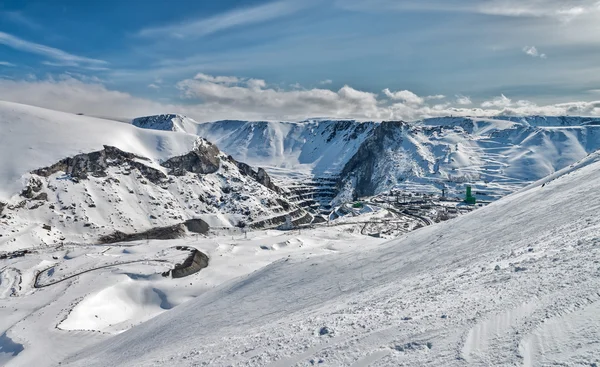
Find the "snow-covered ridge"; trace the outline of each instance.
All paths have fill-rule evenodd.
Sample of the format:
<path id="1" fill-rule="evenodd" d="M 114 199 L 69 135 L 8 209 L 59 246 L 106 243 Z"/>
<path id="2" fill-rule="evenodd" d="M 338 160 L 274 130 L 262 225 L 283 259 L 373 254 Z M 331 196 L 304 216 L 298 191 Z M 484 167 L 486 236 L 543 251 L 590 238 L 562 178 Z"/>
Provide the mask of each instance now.
<path id="1" fill-rule="evenodd" d="M 224 154 L 213 144 L 196 135 L 179 132 L 140 129 L 129 124 L 62 113 L 18 104 L 0 103 L 0 184 L 0 211 L 3 215 L 2 228 L 10 228 L 10 232 L 0 231 L 0 245 L 3 251 L 25 247 L 57 244 L 65 241 L 82 243 L 97 242 L 98 238 L 115 232 L 132 233 L 158 227 L 172 226 L 190 219 L 202 219 L 214 227 L 230 227 L 242 223 L 254 227 L 273 227 L 285 221 L 285 215 L 290 213 L 293 220 L 308 222 L 313 218 L 286 199 L 264 170 L 255 169 Z"/>
<path id="2" fill-rule="evenodd" d="M 64 158 L 103 149 L 104 145 L 114 146 L 124 151 L 148 158 L 157 162 L 165 161 L 171 157 L 182 155 L 192 150 L 197 139 L 195 135 L 141 129 L 120 122 L 77 115 L 9 102 L 0 101 L 0 152 L 0 200 L 6 200 L 21 191 L 27 180 L 26 175 L 33 170 L 51 165 Z"/>

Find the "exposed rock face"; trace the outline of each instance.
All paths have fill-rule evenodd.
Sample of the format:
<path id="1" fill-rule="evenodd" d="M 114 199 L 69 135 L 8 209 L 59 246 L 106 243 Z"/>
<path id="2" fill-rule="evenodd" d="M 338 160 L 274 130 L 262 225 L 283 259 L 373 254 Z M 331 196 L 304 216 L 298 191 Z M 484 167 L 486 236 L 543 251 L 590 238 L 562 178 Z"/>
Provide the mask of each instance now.
<path id="1" fill-rule="evenodd" d="M 210 227 L 206 222 L 200 219 L 189 219 L 191 220 L 187 220 L 184 224 L 188 231 L 195 233 L 201 234 L 205 234 L 209 231 Z"/>
<path id="2" fill-rule="evenodd" d="M 148 158 L 142 157 L 131 153 L 125 152 L 115 147 L 105 145 L 103 150 L 89 153 L 80 154 L 73 157 L 69 157 L 62 160 L 51 166 L 32 171 L 32 173 L 43 177 L 47 177 L 57 172 L 64 172 L 73 178 L 78 179 L 87 179 L 89 174 L 95 177 L 107 177 L 106 168 L 110 166 L 120 166 L 126 168 L 137 168 L 143 176 L 155 184 L 167 178 L 162 172 L 137 161 L 137 160 L 150 161 Z"/>
<path id="3" fill-rule="evenodd" d="M 402 126 L 407 124 L 401 121 L 388 121 L 382 123 L 374 129 L 372 135 L 364 141 L 356 153 L 347 163 L 343 169 L 337 184 L 339 190 L 341 189 L 347 181 L 353 178 L 355 180 L 354 193 L 354 197 L 373 196 L 379 183 L 373 180 L 376 167 L 388 145 L 387 141 L 392 140 L 397 144 L 403 138 L 397 133 L 402 131 Z"/>
<path id="4" fill-rule="evenodd" d="M 172 278 L 180 278 L 185 277 L 198 272 L 202 269 L 207 267 L 209 263 L 209 259 L 207 255 L 200 251 L 196 249 L 191 249 L 190 255 L 186 259 L 182 264 L 178 264 L 171 272 Z"/>
<path id="5" fill-rule="evenodd" d="M 140 128 L 160 130 L 171 131 L 179 131 L 181 130 L 174 122 L 175 119 L 180 118 L 180 116 L 175 114 L 165 114 L 161 115 L 157 115 L 136 118 L 132 120 L 132 124 Z"/>
<path id="6" fill-rule="evenodd" d="M 43 187 L 43 183 L 39 179 L 32 177 L 29 181 L 27 185 L 23 190 L 21 193 L 21 196 L 30 199 L 37 195 L 36 194 L 40 192 Z M 38 194 L 37 197 L 43 197 L 42 194 Z M 42 199 L 37 199 L 40 200 L 44 200 Z M 47 197 L 46 195 L 46 199 L 47 201 Z"/>
<path id="7" fill-rule="evenodd" d="M 173 157 L 161 164 L 163 166 L 169 169 L 169 174 L 177 176 L 182 176 L 189 172 L 200 174 L 208 174 L 215 173 L 220 167 L 219 149 L 213 144 L 203 139 L 201 139 L 192 151 L 182 156 Z"/>
<path id="8" fill-rule="evenodd" d="M 242 173 L 250 177 L 251 177 L 264 186 L 278 193 L 281 193 L 281 189 L 273 183 L 270 177 L 264 169 L 259 167 L 257 171 L 254 171 L 250 165 L 240 162 L 236 161 L 231 155 L 227 158 L 238 167 Z"/>
<path id="9" fill-rule="evenodd" d="M 121 242 L 137 241 L 139 240 L 158 239 L 162 240 L 169 239 L 174 239 L 182 237 L 185 235 L 185 224 L 177 224 L 170 226 L 153 228 L 147 231 L 136 233 L 125 233 L 120 231 L 116 231 L 108 235 L 99 237 L 99 243 L 103 244 L 107 244 Z"/>

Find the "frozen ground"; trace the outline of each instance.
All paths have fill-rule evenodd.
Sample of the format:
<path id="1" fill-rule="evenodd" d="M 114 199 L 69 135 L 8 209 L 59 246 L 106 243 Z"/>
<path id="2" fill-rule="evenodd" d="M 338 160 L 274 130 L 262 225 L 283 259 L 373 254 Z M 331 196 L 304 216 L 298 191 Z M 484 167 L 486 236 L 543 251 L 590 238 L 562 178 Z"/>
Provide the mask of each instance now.
<path id="1" fill-rule="evenodd" d="M 243 277 L 235 279 L 207 292 L 193 300 L 128 331 L 91 347 L 66 360 L 70 366 L 208 365 L 213 366 L 395 366 L 404 365 L 485 366 L 494 365 L 517 366 L 592 366 L 600 363 L 600 261 L 600 220 L 596 212 L 600 204 L 600 158 L 595 154 L 576 167 L 568 168 L 561 174 L 457 219 L 421 229 L 386 243 L 355 243 L 354 250 L 308 258 L 285 258 Z"/>

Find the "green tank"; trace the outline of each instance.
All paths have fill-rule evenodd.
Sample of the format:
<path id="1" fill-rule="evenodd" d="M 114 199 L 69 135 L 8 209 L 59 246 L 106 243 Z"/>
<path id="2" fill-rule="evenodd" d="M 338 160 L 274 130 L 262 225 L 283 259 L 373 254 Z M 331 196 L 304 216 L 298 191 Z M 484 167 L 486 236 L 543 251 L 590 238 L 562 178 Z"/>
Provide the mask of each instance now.
<path id="1" fill-rule="evenodd" d="M 475 196 L 472 195 L 472 187 L 469 185 L 467 185 L 466 188 L 466 192 L 465 203 L 473 205 L 476 204 L 476 200 Z"/>

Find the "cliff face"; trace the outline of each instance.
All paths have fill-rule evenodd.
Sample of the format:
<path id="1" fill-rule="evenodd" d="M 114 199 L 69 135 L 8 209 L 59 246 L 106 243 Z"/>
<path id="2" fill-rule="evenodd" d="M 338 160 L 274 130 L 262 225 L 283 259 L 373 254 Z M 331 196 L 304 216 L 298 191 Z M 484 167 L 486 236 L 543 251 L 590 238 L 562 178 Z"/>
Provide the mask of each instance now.
<path id="1" fill-rule="evenodd" d="M 337 185 L 338 189 L 342 190 L 346 187 L 348 182 L 352 182 L 351 188 L 353 197 L 373 196 L 388 172 L 381 170 L 382 163 L 385 162 L 385 152 L 392 147 L 397 145 L 402 142 L 402 129 L 408 125 L 400 121 L 390 121 L 388 122 L 383 122 L 374 129 L 372 134 L 364 141 L 355 154 L 345 165 L 339 177 Z"/>

